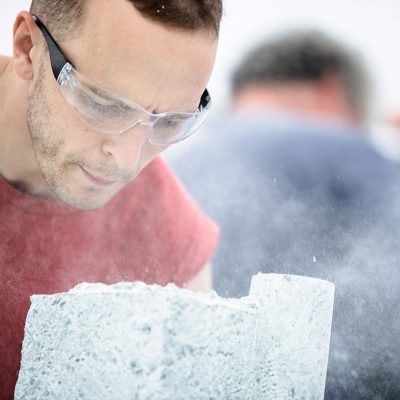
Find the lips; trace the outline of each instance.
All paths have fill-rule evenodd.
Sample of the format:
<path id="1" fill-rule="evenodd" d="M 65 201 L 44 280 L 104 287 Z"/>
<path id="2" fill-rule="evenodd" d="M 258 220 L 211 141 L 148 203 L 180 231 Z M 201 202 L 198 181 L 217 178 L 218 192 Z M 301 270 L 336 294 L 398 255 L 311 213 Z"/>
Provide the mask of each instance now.
<path id="1" fill-rule="evenodd" d="M 85 176 L 93 183 L 98 186 L 102 186 L 104 187 L 111 186 L 116 183 L 117 183 L 117 180 L 109 180 L 96 176 L 91 173 L 90 173 L 81 166 L 80 166 Z"/>

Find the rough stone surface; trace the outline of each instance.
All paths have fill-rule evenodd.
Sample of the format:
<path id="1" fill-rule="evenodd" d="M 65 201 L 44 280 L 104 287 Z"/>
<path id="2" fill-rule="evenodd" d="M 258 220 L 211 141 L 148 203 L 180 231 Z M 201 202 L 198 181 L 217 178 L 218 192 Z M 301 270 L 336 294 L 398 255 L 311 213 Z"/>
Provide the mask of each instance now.
<path id="1" fill-rule="evenodd" d="M 333 285 L 325 281 L 292 275 L 260 275 L 253 277 L 249 296 L 259 299 L 259 306 L 262 311 L 258 316 L 256 348 L 256 380 L 258 384 L 254 390 L 253 399 L 279 400 L 290 399 L 318 400 L 324 398 L 325 381 L 328 358 L 334 295 Z"/>
<path id="2" fill-rule="evenodd" d="M 112 400 L 179 400 L 308 399 L 323 399 L 328 354 L 333 302 L 333 285 L 323 280 L 284 275 L 260 274 L 253 278 L 250 295 L 241 299 L 223 299 L 214 294 L 198 294 L 170 285 L 163 287 L 138 283 L 121 283 L 109 286 L 101 284 L 81 284 L 67 293 L 31 296 L 32 304 L 27 317 L 21 367 L 15 395 L 16 400 L 53 399 Z"/>

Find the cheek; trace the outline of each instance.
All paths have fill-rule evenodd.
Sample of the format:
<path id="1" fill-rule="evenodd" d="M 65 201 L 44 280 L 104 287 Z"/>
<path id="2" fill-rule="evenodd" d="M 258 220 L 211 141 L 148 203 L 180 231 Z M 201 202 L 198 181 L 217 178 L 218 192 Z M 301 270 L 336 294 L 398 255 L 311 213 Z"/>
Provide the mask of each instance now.
<path id="1" fill-rule="evenodd" d="M 101 147 L 100 142 L 99 134 L 86 126 L 69 106 L 68 104 L 59 104 L 64 107 L 57 107 L 54 114 L 47 139 L 54 149 L 58 148 L 62 150 L 63 156 L 69 158 L 79 158 L 84 157 L 95 158 L 94 153 L 98 152 Z"/>
<path id="2" fill-rule="evenodd" d="M 57 138 L 50 134 L 50 135 L 43 130 L 38 134 L 32 134 L 32 140 L 33 146 L 37 155 L 41 158 L 52 159 L 57 159 L 63 151 L 65 145 L 63 140 Z"/>
<path id="3" fill-rule="evenodd" d="M 63 96 L 57 83 L 51 84 L 47 91 L 47 106 L 49 111 L 48 114 L 49 136 L 51 135 L 64 143 L 67 148 L 80 147 L 85 141 L 90 140 L 93 135 L 76 113 L 67 102 Z"/>

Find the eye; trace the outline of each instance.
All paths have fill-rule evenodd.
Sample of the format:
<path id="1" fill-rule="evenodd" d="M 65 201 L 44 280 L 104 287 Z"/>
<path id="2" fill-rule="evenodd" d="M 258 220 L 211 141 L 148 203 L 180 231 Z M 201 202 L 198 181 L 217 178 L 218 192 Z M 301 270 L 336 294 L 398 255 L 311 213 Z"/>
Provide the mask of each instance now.
<path id="1" fill-rule="evenodd" d="M 104 102 L 97 98 L 96 99 L 92 98 L 88 98 L 87 101 L 87 106 L 88 106 L 94 109 L 105 109 L 103 108 L 109 106 L 109 104 L 105 104 Z"/>
<path id="2" fill-rule="evenodd" d="M 180 129 L 184 123 L 184 120 L 175 118 L 162 118 L 158 121 L 157 126 L 157 128 L 162 130 L 172 132 L 170 131 L 175 131 Z"/>
<path id="3" fill-rule="evenodd" d="M 171 120 L 166 120 L 165 123 L 165 128 L 169 129 L 173 129 L 177 127 L 178 125 L 177 121 Z"/>
<path id="4" fill-rule="evenodd" d="M 112 110 L 117 110 L 125 107 L 125 104 L 120 101 L 114 97 L 107 95 L 107 93 L 101 89 L 96 88 L 92 86 L 87 85 L 86 87 L 81 87 L 81 92 L 86 99 L 86 101 L 91 107 L 104 109 L 104 108 Z"/>
<path id="5" fill-rule="evenodd" d="M 92 104 L 101 107 L 121 107 L 121 106 L 120 102 L 116 101 L 116 99 L 102 95 L 101 93 L 96 93 L 96 91 L 92 90 L 88 93 L 88 97 L 89 97 Z"/>
<path id="6" fill-rule="evenodd" d="M 114 98 L 106 97 L 98 95 L 93 94 L 87 98 L 88 102 L 87 105 L 94 110 L 96 110 L 99 112 L 108 114 L 110 118 L 118 118 L 122 115 L 127 115 L 128 113 L 131 118 L 137 117 L 138 112 L 130 107 L 124 103 Z"/>

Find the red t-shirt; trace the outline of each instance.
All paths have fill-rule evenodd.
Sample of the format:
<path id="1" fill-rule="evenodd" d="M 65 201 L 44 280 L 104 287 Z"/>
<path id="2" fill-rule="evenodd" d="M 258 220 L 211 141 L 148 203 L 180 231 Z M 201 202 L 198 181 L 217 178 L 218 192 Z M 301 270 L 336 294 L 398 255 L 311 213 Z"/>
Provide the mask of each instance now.
<path id="1" fill-rule="evenodd" d="M 32 294 L 47 294 L 66 291 L 81 282 L 101 282 L 109 284 L 124 280 L 130 281 L 139 280 L 149 283 L 165 284 L 171 282 L 182 285 L 196 275 L 212 256 L 219 230 L 200 210 L 182 188 L 163 161 L 159 157 L 141 172 L 136 180 L 123 189 L 101 209 L 85 212 L 74 209 L 60 202 L 38 200 L 18 191 L 0 178 L 0 400 L 12 400 L 20 362 L 20 356 L 25 320 Z"/>

